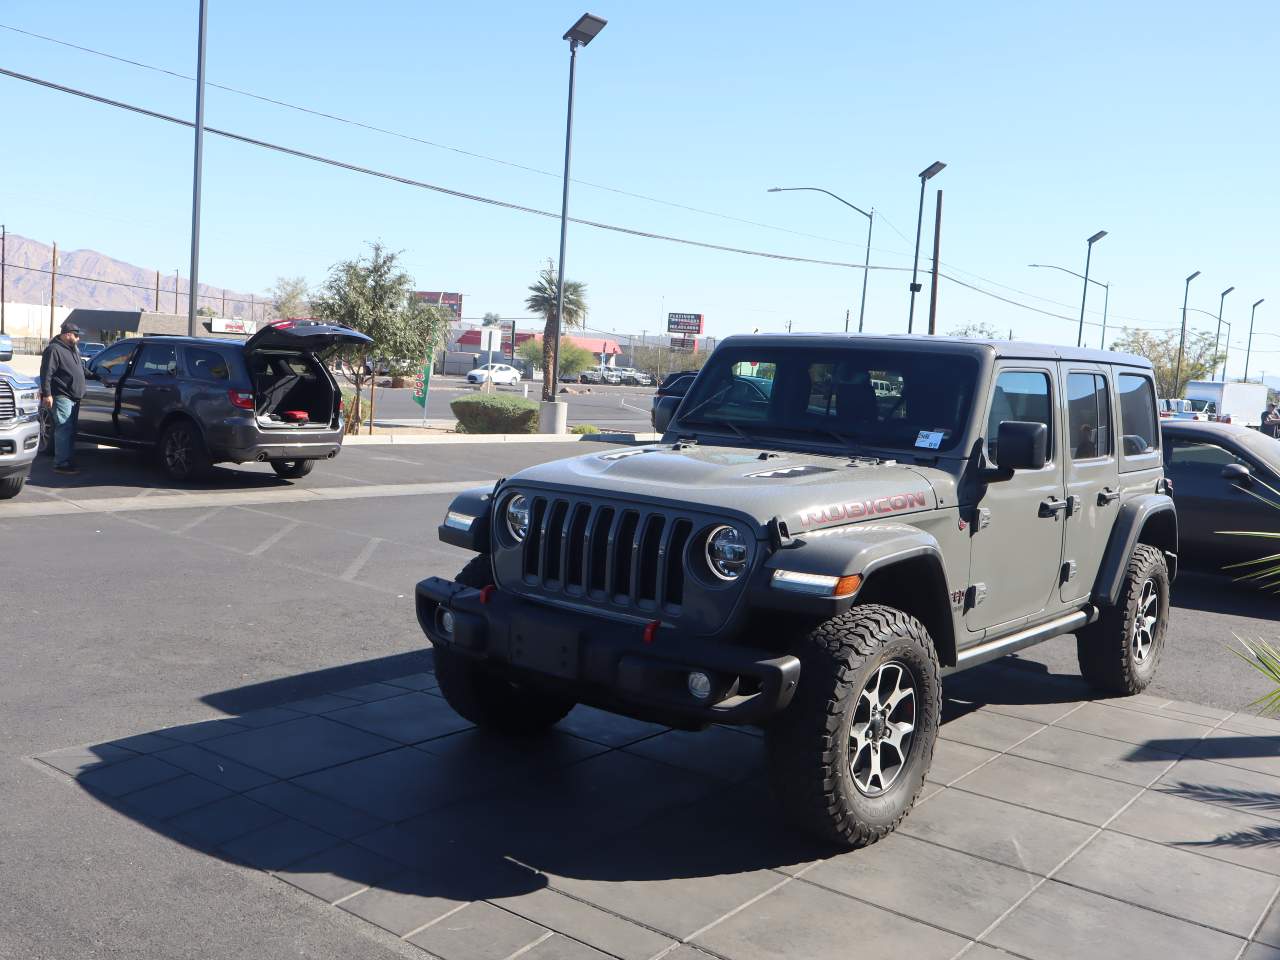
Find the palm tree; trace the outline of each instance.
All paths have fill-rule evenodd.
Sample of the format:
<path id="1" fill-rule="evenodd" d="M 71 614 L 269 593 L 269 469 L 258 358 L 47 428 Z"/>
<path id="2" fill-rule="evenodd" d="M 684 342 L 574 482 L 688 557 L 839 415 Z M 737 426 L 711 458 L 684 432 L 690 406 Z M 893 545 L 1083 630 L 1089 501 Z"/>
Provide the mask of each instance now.
<path id="1" fill-rule="evenodd" d="M 529 286 L 530 295 L 526 301 L 527 308 L 545 318 L 544 334 L 542 343 L 544 379 L 543 400 L 550 401 L 555 399 L 556 385 L 553 381 L 553 352 L 557 338 L 557 275 L 553 264 L 549 261 L 547 267 L 540 271 L 537 282 Z M 588 312 L 585 297 L 586 286 L 583 282 L 566 280 L 564 287 L 564 328 L 582 327 Z"/>

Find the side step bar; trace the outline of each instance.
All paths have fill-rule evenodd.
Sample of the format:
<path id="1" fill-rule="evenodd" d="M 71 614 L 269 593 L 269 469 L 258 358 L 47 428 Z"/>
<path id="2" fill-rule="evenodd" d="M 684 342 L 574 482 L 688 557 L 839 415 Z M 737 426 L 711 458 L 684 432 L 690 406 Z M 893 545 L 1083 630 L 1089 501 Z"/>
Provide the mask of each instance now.
<path id="1" fill-rule="evenodd" d="M 982 664 L 1062 634 L 1068 633 L 1087 625 L 1097 619 L 1098 613 L 1097 608 L 1091 607 L 1084 610 L 1076 611 L 1053 619 L 1044 623 L 1022 629 L 1010 634 L 982 642 L 959 652 L 957 666 L 944 668 L 944 675 Z"/>

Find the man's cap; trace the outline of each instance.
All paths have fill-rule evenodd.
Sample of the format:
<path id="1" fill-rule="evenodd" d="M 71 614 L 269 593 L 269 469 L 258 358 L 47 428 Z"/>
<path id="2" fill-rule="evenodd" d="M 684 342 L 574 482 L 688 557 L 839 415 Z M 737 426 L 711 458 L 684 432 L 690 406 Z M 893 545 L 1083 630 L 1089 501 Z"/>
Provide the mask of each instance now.
<path id="1" fill-rule="evenodd" d="M 83 335 L 83 331 L 79 326 L 79 325 L 69 320 L 62 322 L 61 328 L 61 332 L 65 333 L 68 332 L 76 333 L 78 335 Z"/>

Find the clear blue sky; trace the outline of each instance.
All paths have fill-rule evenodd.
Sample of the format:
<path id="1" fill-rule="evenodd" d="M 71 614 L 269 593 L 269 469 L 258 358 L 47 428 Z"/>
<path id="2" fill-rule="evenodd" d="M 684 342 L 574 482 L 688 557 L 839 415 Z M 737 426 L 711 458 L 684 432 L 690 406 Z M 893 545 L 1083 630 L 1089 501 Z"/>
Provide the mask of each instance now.
<path id="1" fill-rule="evenodd" d="M 879 213 L 872 264 L 909 266 L 920 170 L 937 158 L 949 164 L 928 191 L 923 255 L 929 251 L 934 186 L 944 189 L 943 268 L 991 291 L 1074 318 L 1081 282 L 1030 262 L 1083 269 L 1086 236 L 1111 231 L 1095 248 L 1092 276 L 1112 282 L 1112 323 L 1177 324 L 1184 276 L 1200 268 L 1191 304 L 1214 313 L 1228 285 L 1234 373 L 1241 368 L 1250 303 L 1262 296 L 1254 370 L 1280 364 L 1280 288 L 1275 237 L 1280 208 L 1271 164 L 1278 151 L 1280 7 L 1267 2 L 1026 4 L 626 3 L 609 0 L 590 8 L 610 24 L 579 57 L 574 177 L 831 240 L 751 226 L 575 184 L 570 209 L 577 216 L 708 241 L 808 257 L 861 262 L 865 220 L 818 194 L 767 194 L 769 185 L 818 185 Z M 208 79 L 554 173 L 562 163 L 567 46 L 559 37 L 583 10 L 580 2 L 449 4 L 414 2 L 282 3 L 210 0 Z M 558 223 L 367 178 L 209 137 L 206 141 L 202 282 L 265 291 L 279 275 L 301 274 L 317 284 L 332 264 L 376 238 L 401 251 L 420 288 L 463 291 L 467 314 L 523 315 L 524 288 L 558 243 Z M 0 78 L 6 144 L 0 156 L 0 218 L 15 232 L 187 274 L 191 132 Z M 658 328 L 662 309 L 704 313 L 713 336 L 744 330 L 837 329 L 856 304 L 862 276 L 847 269 L 763 260 L 573 227 L 568 275 L 588 283 L 592 327 L 631 333 Z M 557 211 L 559 179 L 306 116 L 213 89 L 207 97 L 206 123 L 471 192 Z M 194 73 L 196 0 L 137 0 L 128 4 L 8 0 L 0 22 L 185 73 Z M 0 65 L 176 114 L 193 114 L 193 84 L 0 30 Z M 940 329 L 982 320 L 1023 337 L 1074 343 L 1075 323 L 1019 309 L 943 281 Z M 905 329 L 907 275 L 872 272 L 867 312 L 869 331 Z M 1103 298 L 1091 295 L 1089 320 L 1099 319 Z"/>

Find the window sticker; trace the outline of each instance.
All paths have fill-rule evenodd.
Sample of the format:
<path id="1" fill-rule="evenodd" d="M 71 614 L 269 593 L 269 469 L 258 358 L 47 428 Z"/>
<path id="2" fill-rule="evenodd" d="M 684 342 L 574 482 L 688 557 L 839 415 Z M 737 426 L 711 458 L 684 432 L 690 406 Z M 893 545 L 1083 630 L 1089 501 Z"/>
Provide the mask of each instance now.
<path id="1" fill-rule="evenodd" d="M 945 438 L 945 433 L 942 431 L 925 431 L 923 430 L 919 432 L 915 442 L 915 447 L 919 448 L 938 449 Z"/>

